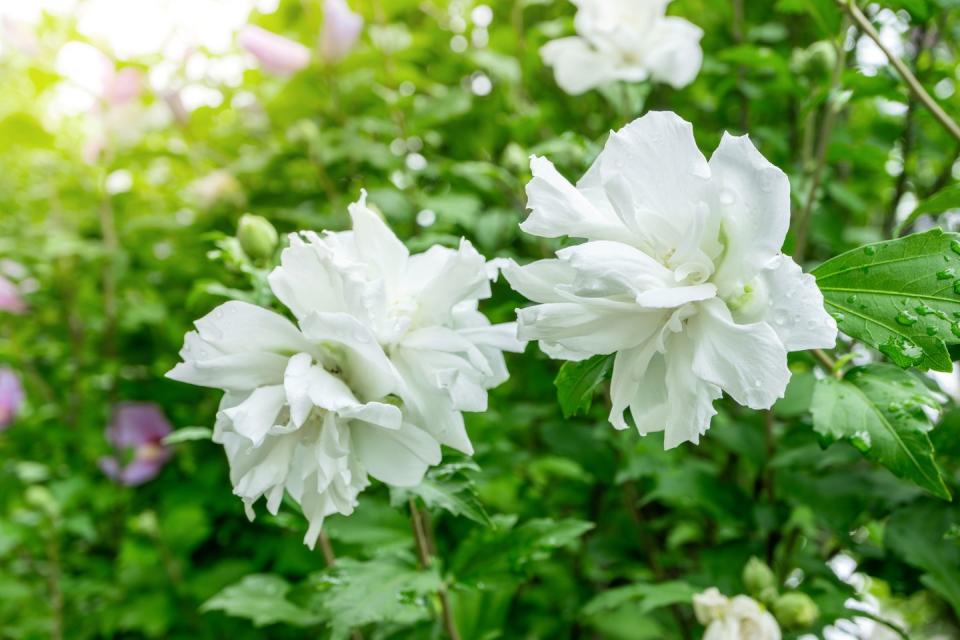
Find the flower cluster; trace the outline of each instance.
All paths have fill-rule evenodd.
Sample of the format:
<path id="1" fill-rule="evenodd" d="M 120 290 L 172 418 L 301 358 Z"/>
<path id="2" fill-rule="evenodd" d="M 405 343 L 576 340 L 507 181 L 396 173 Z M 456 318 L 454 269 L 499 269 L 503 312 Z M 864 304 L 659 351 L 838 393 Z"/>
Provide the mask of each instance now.
<path id="1" fill-rule="evenodd" d="M 556 81 L 565 92 L 575 95 L 617 81 L 639 82 L 648 79 L 681 88 L 691 83 L 699 71 L 703 56 L 699 43 L 703 31 L 685 19 L 665 15 L 669 0 L 571 0 L 578 8 L 575 19 L 577 35 L 550 41 L 540 51 L 545 63 L 554 69 Z"/>
<path id="2" fill-rule="evenodd" d="M 694 611 L 698 621 L 707 627 L 703 640 L 781 640 L 781 631 L 774 616 L 768 612 L 756 601 L 745 595 L 739 595 L 729 599 L 713 587 L 693 597 Z"/>
<path id="3" fill-rule="evenodd" d="M 527 187 L 529 216 L 521 226 L 527 233 L 548 238 L 568 236 L 588 241 L 559 250 L 556 258 L 505 268 L 504 274 L 515 289 L 539 304 L 519 311 L 520 338 L 539 340 L 542 350 L 554 358 L 577 361 L 599 354 L 614 354 L 610 420 L 617 429 L 627 429 L 624 413 L 629 408 L 640 434 L 664 430 L 667 449 L 688 441 L 697 443 L 714 416 L 713 402 L 725 391 L 737 402 L 755 409 L 767 409 L 783 394 L 788 381 L 787 352 L 835 345 L 837 325 L 824 309 L 823 298 L 813 278 L 781 251 L 790 218 L 789 182 L 785 174 L 767 161 L 746 137 L 725 135 L 709 163 L 697 148 L 691 125 L 672 113 L 651 112 L 611 135 L 597 160 L 576 186 L 565 180 L 548 160 L 535 156 L 531 162 L 533 178 Z"/>
<path id="4" fill-rule="evenodd" d="M 508 378 L 502 351 L 522 349 L 513 323 L 492 325 L 478 309 L 478 301 L 490 296 L 490 280 L 497 273 L 465 239 L 456 250 L 438 246 L 412 256 L 363 198 L 349 208 L 354 230 L 349 232 L 293 235 L 269 281 L 272 291 L 295 318 L 296 323 L 275 312 L 242 302 L 227 302 L 196 323 L 196 331 L 187 334 L 180 363 L 168 374 L 172 379 L 225 390 L 213 437 L 226 448 L 235 493 L 242 498 L 252 518 L 254 502 L 265 495 L 269 512 L 276 513 L 285 492 L 300 504 L 310 524 L 305 542 L 314 545 L 326 514 L 350 514 L 369 476 L 395 486 L 416 486 L 429 466 L 441 462 L 441 444 L 472 454 L 461 411 L 485 411 L 488 390 Z"/>

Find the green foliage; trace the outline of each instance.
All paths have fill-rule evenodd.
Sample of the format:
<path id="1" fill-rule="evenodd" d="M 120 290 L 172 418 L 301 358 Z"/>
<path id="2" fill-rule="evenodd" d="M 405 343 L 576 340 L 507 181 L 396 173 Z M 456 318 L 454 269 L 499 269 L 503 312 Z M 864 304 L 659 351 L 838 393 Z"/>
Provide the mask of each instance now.
<path id="1" fill-rule="evenodd" d="M 618 609 L 629 603 L 638 605 L 636 611 L 640 614 L 645 614 L 658 608 L 671 605 L 690 602 L 695 594 L 701 590 L 681 581 L 670 581 L 657 584 L 645 584 L 641 583 L 610 589 L 589 601 L 583 608 L 583 613 L 590 617 L 602 615 L 612 610 Z"/>
<path id="2" fill-rule="evenodd" d="M 836 319 L 841 331 L 878 349 L 900 366 L 950 371 L 953 365 L 947 347 L 960 343 L 960 235 L 933 229 L 900 239 L 868 245 L 845 253 L 822 264 L 813 271 L 829 311 Z"/>
<path id="3" fill-rule="evenodd" d="M 917 219 L 924 215 L 936 216 L 952 209 L 960 208 L 960 184 L 955 184 L 944 188 L 923 201 L 902 221 L 898 227 L 898 232 L 910 227 Z"/>
<path id="4" fill-rule="evenodd" d="M 287 582 L 278 576 L 265 574 L 252 574 L 244 577 L 239 583 L 229 586 L 207 601 L 200 607 L 201 611 L 222 611 L 230 615 L 250 620 L 255 626 L 263 626 L 280 623 L 301 627 L 314 625 L 320 622 L 320 617 L 307 611 L 288 600 L 287 595 L 291 587 Z"/>
<path id="5" fill-rule="evenodd" d="M 914 376 L 891 365 L 874 364 L 852 369 L 840 380 L 828 377 L 819 381 L 813 397 L 812 414 L 816 431 L 829 439 L 848 441 L 865 456 L 884 465 L 895 474 L 913 482 L 941 498 L 950 500 L 950 494 L 934 458 L 934 449 L 927 433 L 934 427 L 924 408 L 939 408 L 939 403 L 922 381 Z"/>
<path id="6" fill-rule="evenodd" d="M 391 504 L 396 507 L 405 506 L 411 497 L 419 497 L 428 508 L 442 509 L 456 516 L 462 516 L 482 525 L 490 526 L 492 523 L 478 497 L 475 484 L 467 473 L 480 471 L 473 462 L 446 463 L 430 470 L 419 485 L 409 488 L 391 488 Z"/>
<path id="7" fill-rule="evenodd" d="M 579 413 L 585 413 L 589 410 L 598 387 L 602 384 L 611 372 L 613 364 L 613 356 L 605 355 L 600 355 L 578 362 L 572 361 L 563 363 L 556 378 L 557 397 L 565 417 L 569 418 Z"/>

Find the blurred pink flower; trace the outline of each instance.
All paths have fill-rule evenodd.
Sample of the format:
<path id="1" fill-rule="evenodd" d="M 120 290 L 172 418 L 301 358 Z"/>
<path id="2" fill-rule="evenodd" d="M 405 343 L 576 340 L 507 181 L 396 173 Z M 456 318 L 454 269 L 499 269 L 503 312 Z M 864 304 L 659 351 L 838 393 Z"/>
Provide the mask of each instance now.
<path id="1" fill-rule="evenodd" d="M 160 407 L 151 403 L 126 402 L 115 406 L 112 420 L 105 433 L 108 441 L 112 444 L 118 455 L 100 458 L 99 465 L 102 471 L 113 480 L 126 486 L 138 486 L 156 477 L 172 455 L 171 449 L 162 443 L 163 438 L 171 433 L 172 428 Z M 125 466 L 120 459 L 128 460 Z"/>
<path id="2" fill-rule="evenodd" d="M 363 26 L 363 18 L 358 14 L 352 11 L 345 0 L 325 0 L 324 7 L 324 19 L 320 42 L 320 52 L 323 58 L 329 62 L 334 62 L 341 59 L 352 49 L 359 37 Z"/>
<path id="3" fill-rule="evenodd" d="M 0 369 L 0 431 L 5 430 L 12 422 L 21 409 L 25 396 L 24 391 L 19 378 L 13 370 L 4 367 Z"/>
<path id="4" fill-rule="evenodd" d="M 310 62 L 310 50 L 303 45 L 254 25 L 247 25 L 240 32 L 238 36 L 238 42 L 241 47 L 255 56 L 263 67 L 269 72 L 280 75 L 288 75 L 303 68 Z"/>
<path id="5" fill-rule="evenodd" d="M 4 276 L 0 274 L 0 310 L 19 315 L 25 313 L 27 308 L 16 285 Z"/>
<path id="6" fill-rule="evenodd" d="M 143 92 L 143 75 L 140 70 L 130 67 L 126 67 L 117 72 L 112 66 L 104 75 L 103 90 L 103 99 L 112 106 L 122 105 L 135 99 Z"/>

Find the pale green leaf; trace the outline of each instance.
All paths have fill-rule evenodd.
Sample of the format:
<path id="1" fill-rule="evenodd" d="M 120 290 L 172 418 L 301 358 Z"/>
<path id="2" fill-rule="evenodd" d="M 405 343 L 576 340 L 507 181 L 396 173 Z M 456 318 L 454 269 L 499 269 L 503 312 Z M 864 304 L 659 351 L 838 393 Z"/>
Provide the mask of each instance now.
<path id="1" fill-rule="evenodd" d="M 588 411 L 597 388 L 605 379 L 612 368 L 613 362 L 613 356 L 607 355 L 599 355 L 580 362 L 566 362 L 561 368 L 554 382 L 557 389 L 558 398 L 564 416 L 568 418 L 579 413 Z"/>
<path id="2" fill-rule="evenodd" d="M 583 613 L 588 616 L 594 616 L 620 608 L 627 604 L 635 603 L 639 605 L 639 613 L 646 613 L 658 608 L 674 604 L 691 602 L 694 595 L 701 590 L 681 581 L 670 581 L 657 584 L 639 583 L 607 590 L 590 600 L 583 608 Z"/>
<path id="3" fill-rule="evenodd" d="M 321 617 L 300 607 L 285 598 L 291 587 L 287 582 L 278 576 L 267 574 L 253 574 L 245 577 L 238 583 L 228 586 L 200 606 L 200 612 L 219 610 L 230 616 L 248 619 L 257 626 L 281 623 L 302 627 L 315 625 L 321 622 Z"/>

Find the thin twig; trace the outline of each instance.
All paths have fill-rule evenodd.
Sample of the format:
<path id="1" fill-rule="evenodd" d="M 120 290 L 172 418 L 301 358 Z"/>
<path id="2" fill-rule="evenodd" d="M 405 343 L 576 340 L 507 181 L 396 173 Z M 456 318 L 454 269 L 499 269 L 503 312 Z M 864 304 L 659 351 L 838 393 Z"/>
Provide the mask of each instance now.
<path id="1" fill-rule="evenodd" d="M 830 356 L 824 351 L 820 349 L 813 349 L 809 351 L 819 363 L 832 375 L 839 377 L 839 372 L 837 369 L 837 361 Z"/>
<path id="2" fill-rule="evenodd" d="M 336 557 L 334 553 L 330 539 L 325 532 L 321 529 L 319 536 L 319 542 L 326 566 L 330 568 L 334 567 L 336 563 Z M 364 640 L 362 633 L 355 629 L 351 634 L 352 640 Z"/>
<path id="3" fill-rule="evenodd" d="M 432 564 L 429 541 L 430 537 L 426 529 L 423 517 L 418 508 L 415 500 L 412 496 L 408 501 L 411 517 L 411 522 L 414 535 L 420 564 L 423 569 L 429 568 Z M 445 584 L 441 582 L 437 592 L 441 604 L 443 625 L 451 640 L 462 640 L 453 616 L 452 608 Z"/>
<path id="4" fill-rule="evenodd" d="M 960 127 L 927 92 L 903 61 L 898 58 L 885 44 L 871 22 L 853 0 L 836 0 L 839 6 L 845 10 L 862 30 L 874 41 L 910 89 L 923 104 L 948 131 L 953 136 L 960 142 Z"/>
<path id="5" fill-rule="evenodd" d="M 898 206 L 906 190 L 908 179 L 908 159 L 913 148 L 914 138 L 914 116 L 916 108 L 916 101 L 912 95 L 908 102 L 901 145 L 902 169 L 896 181 L 893 195 L 889 204 L 887 213 L 883 221 L 882 230 L 883 238 L 892 238 L 896 227 Z"/>
<path id="6" fill-rule="evenodd" d="M 843 71 L 846 65 L 846 55 L 841 42 L 834 44 L 836 51 L 836 62 L 832 73 L 829 90 L 822 119 L 816 150 L 815 164 L 811 175 L 809 190 L 803 207 L 795 223 L 795 243 L 793 257 L 798 263 L 802 263 L 807 250 L 810 220 L 817 193 L 819 189 L 826 161 L 828 147 L 838 109 L 834 101 L 841 82 Z M 841 30 L 840 39 L 847 30 L 848 22 L 844 20 Z"/>

